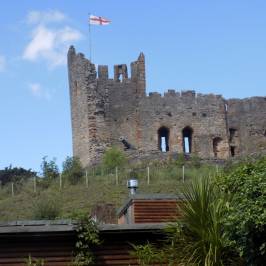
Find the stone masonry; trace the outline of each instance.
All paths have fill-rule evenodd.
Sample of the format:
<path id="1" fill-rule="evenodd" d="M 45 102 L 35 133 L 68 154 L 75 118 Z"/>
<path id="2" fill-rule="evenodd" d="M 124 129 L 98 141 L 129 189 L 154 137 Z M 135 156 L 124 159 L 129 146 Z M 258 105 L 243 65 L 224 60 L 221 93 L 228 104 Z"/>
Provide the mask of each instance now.
<path id="1" fill-rule="evenodd" d="M 194 93 L 196 91 L 187 91 L 177 92 L 169 89 L 163 96 L 155 92 L 146 95 L 145 76 L 145 59 L 142 52 L 136 61 L 130 64 L 131 74 L 129 78 L 127 64 L 114 65 L 114 79 L 109 78 L 107 65 L 99 65 L 97 72 L 94 65 L 80 53 L 76 53 L 72 45 L 68 53 L 68 64 L 73 140 L 73 154 L 81 159 L 81 163 L 85 166 L 99 163 L 104 152 L 108 147 L 116 146 L 129 151 L 135 150 L 143 154 L 151 154 L 156 151 L 177 154 L 185 153 L 194 154 L 205 159 L 225 159 L 236 156 L 243 156 L 255 153 L 266 153 L 266 97 L 255 97 L 243 99 L 225 99 L 220 95 Z"/>

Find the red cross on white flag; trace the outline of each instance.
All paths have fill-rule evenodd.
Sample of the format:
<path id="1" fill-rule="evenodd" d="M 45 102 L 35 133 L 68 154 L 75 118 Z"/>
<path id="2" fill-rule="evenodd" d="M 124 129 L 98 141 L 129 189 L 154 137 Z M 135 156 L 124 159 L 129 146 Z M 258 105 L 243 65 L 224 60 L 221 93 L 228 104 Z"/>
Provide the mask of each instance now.
<path id="1" fill-rule="evenodd" d="M 90 15 L 89 20 L 89 24 L 98 25 L 107 25 L 111 23 L 111 21 L 110 20 L 105 18 L 92 15 Z"/>

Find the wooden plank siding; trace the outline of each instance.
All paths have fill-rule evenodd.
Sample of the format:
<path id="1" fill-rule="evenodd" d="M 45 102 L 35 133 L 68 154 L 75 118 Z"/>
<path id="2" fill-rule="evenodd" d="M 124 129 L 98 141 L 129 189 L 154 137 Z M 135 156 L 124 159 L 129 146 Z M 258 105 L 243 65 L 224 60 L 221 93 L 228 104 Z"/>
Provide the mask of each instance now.
<path id="1" fill-rule="evenodd" d="M 47 234 L 43 233 L 26 233 L 28 234 L 17 233 L 13 235 L 9 234 L 5 236 L 0 235 L 0 266 L 25 266 L 27 257 L 31 254 L 32 258 L 43 258 L 46 266 L 63 266 L 71 265 L 76 240 L 75 231 L 58 234 L 55 232 Z M 137 229 L 122 231 L 118 227 L 118 230 L 107 231 L 100 231 L 100 237 L 102 241 L 101 245 L 92 249 L 95 256 L 95 265 L 122 266 L 138 266 L 138 259 L 132 255 L 133 248 L 131 244 L 143 244 L 147 242 L 160 245 L 160 242 L 164 237 L 163 231 L 159 229 L 151 230 L 153 229 L 146 230 L 148 229 L 141 230 Z"/>
<path id="2" fill-rule="evenodd" d="M 74 232 L 68 232 L 66 233 L 49 233 L 48 235 L 44 233 L 38 234 L 26 234 L 18 233 L 20 234 L 1 236 L 0 241 L 0 266 L 19 266 L 26 265 L 26 261 L 29 255 L 33 258 L 42 258 L 45 262 L 45 266 L 59 266 L 68 265 L 72 261 L 72 257 L 75 243 L 76 239 Z"/>
<path id="3" fill-rule="evenodd" d="M 132 204 L 133 206 L 133 211 L 134 223 L 155 223 L 170 222 L 175 220 L 181 216 L 181 213 L 178 207 L 179 206 L 177 200 L 173 199 L 173 200 L 166 199 L 168 200 L 161 199 L 163 200 L 147 200 L 135 199 Z"/>
<path id="4" fill-rule="evenodd" d="M 148 242 L 153 244 L 160 245 L 160 242 L 164 239 L 164 235 L 160 232 L 156 231 L 157 232 L 133 232 L 110 234 L 103 234 L 104 243 L 100 246 L 95 249 L 94 252 L 96 259 L 96 265 L 121 266 L 138 266 L 139 264 L 137 258 L 133 254 L 133 249 L 132 244 L 136 245 L 137 244 L 145 244 Z M 155 263 L 153 266 L 160 265 Z"/>

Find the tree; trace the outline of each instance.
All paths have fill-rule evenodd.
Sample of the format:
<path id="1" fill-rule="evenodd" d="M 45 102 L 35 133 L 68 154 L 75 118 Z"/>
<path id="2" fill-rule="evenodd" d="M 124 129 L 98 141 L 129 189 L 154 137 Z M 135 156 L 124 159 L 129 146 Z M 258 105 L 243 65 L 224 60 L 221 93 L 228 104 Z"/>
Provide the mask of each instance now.
<path id="1" fill-rule="evenodd" d="M 119 149 L 115 147 L 113 147 L 109 149 L 104 153 L 103 159 L 103 163 L 104 167 L 110 170 L 114 169 L 116 167 L 120 167 L 124 166 L 127 161 L 127 160 L 123 152 Z"/>
<path id="2" fill-rule="evenodd" d="M 227 172 L 218 178 L 218 184 L 223 191 L 232 197 L 232 201 L 227 215 L 225 218 L 225 229 L 230 239 L 235 243 L 235 247 L 239 250 L 240 255 L 245 259 L 247 265 L 263 265 L 266 260 L 266 241 L 265 237 L 266 229 L 266 213 L 265 209 L 266 205 L 266 156 L 256 161 L 250 159 L 239 163 L 239 164 L 228 169 Z"/>
<path id="3" fill-rule="evenodd" d="M 63 163 L 63 167 L 62 176 L 68 180 L 71 184 L 77 184 L 81 179 L 84 175 L 84 170 L 81 165 L 81 163 L 78 157 L 67 157 L 65 161 Z"/>
<path id="4" fill-rule="evenodd" d="M 56 178 L 59 177 L 59 171 L 58 167 L 56 163 L 56 159 L 55 158 L 51 159 L 53 160 L 47 161 L 47 156 L 43 157 L 42 160 L 41 166 L 43 177 L 51 180 Z"/>
<path id="5" fill-rule="evenodd" d="M 2 170 L 0 170 L 0 180 L 2 185 L 4 185 L 10 182 L 18 183 L 18 182 L 26 180 L 35 176 L 36 176 L 36 172 L 35 172 L 30 169 L 27 170 L 21 167 L 12 167 L 11 165 L 8 167 L 6 167 Z"/>

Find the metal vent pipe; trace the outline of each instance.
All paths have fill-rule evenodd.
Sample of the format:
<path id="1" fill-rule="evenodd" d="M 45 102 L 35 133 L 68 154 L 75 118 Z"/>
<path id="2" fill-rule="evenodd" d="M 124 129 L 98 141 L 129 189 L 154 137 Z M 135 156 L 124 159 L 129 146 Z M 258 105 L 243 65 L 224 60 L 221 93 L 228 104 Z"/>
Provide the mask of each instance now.
<path id="1" fill-rule="evenodd" d="M 138 187 L 138 180 L 136 179 L 131 179 L 127 181 L 127 187 L 128 187 L 130 191 L 130 195 L 135 195 L 136 193 L 136 191 Z"/>

